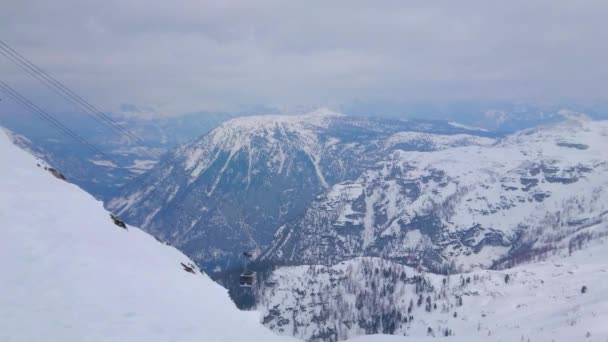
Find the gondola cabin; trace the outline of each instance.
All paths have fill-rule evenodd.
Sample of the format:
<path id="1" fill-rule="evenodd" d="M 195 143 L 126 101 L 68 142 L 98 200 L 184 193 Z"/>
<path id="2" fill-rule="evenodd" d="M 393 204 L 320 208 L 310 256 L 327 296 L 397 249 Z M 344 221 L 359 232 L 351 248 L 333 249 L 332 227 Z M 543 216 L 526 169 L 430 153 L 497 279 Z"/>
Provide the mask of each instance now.
<path id="1" fill-rule="evenodd" d="M 251 271 L 246 271 L 241 274 L 239 279 L 240 285 L 241 287 L 245 287 L 248 288 L 252 287 L 255 282 L 255 272 Z"/>

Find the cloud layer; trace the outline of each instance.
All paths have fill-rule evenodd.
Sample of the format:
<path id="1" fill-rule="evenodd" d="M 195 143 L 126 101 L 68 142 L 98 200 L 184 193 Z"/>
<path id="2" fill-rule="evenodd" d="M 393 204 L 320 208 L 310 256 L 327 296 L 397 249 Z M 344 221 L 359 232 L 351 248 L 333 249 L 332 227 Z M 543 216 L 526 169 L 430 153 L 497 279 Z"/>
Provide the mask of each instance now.
<path id="1" fill-rule="evenodd" d="M 90 2 L 78 0 L 8 0 L 0 3 L 0 30 L 2 39 L 106 110 L 116 109 L 123 102 L 157 107 L 164 111 L 179 112 L 203 109 L 226 109 L 253 104 L 288 106 L 305 105 L 329 105 L 355 101 L 410 101 L 495 100 L 592 101 L 605 99 L 604 85 L 608 80 L 608 44 L 608 1 L 346 1 L 174 1 L 114 0 Z M 19 73 L 10 63 L 2 59 L 0 63 L 1 79 L 36 93 L 40 86 Z"/>

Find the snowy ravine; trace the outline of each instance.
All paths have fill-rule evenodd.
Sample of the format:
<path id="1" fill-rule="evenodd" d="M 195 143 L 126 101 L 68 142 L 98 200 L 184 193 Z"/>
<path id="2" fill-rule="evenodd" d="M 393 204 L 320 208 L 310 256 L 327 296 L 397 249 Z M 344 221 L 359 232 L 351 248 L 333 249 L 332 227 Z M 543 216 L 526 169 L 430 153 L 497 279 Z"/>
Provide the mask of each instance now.
<path id="1" fill-rule="evenodd" d="M 277 336 L 259 324 L 258 313 L 238 311 L 227 295 L 227 291 L 199 271 L 190 259 L 174 248 L 163 244 L 141 230 L 128 226 L 126 230 L 114 224 L 100 202 L 74 185 L 58 179 L 44 169 L 45 165 L 12 144 L 4 133 L 0 130 L 0 156 L 2 163 L 0 170 L 0 269 L 0 341 L 8 342 L 53 341 L 227 341 L 284 341 L 292 339 Z M 186 268 L 192 268 L 192 273 L 186 272 Z"/>
<path id="2" fill-rule="evenodd" d="M 259 295 L 262 301 L 257 308 L 264 312 L 263 324 L 278 332 L 311 341 L 336 341 L 359 335 L 377 333 L 404 335 L 420 340 L 426 337 L 443 337 L 447 335 L 451 341 L 605 341 L 608 337 L 608 284 L 608 246 L 606 237 L 592 242 L 587 247 L 562 256 L 555 255 L 542 262 L 524 265 L 501 271 L 478 271 L 447 276 L 419 272 L 412 268 L 378 258 L 357 258 L 331 266 L 305 266 L 283 267 L 276 270 L 261 289 Z M 597 230 L 608 231 L 608 226 L 604 225 Z"/>

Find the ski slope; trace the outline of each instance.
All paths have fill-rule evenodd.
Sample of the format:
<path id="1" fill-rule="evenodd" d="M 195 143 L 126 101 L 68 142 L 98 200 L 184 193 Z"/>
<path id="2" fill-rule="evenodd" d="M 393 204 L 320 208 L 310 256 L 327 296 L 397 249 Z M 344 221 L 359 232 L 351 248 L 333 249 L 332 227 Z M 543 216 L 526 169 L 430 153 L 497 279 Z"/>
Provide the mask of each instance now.
<path id="1" fill-rule="evenodd" d="M 258 314 L 254 312 L 240 312 L 230 300 L 225 290 L 195 268 L 194 274 L 185 271 L 180 262 L 187 265 L 193 263 L 178 250 L 160 243 L 151 236 L 136 228 L 130 227 L 126 230 L 114 225 L 101 203 L 74 185 L 54 178 L 35 158 L 13 145 L 5 134 L 0 131 L 0 155 L 3 165 L 0 169 L 0 269 L 0 342 L 61 341 L 289 341 L 293 339 L 277 336 L 259 324 Z"/>

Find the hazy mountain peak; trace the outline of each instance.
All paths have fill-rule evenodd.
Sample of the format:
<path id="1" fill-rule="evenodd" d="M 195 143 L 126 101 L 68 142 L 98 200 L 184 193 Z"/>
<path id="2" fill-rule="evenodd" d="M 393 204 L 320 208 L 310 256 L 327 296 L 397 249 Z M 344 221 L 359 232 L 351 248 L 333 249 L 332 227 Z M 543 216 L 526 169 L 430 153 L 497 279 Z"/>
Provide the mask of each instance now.
<path id="1" fill-rule="evenodd" d="M 557 112 L 557 114 L 568 120 L 577 121 L 588 121 L 592 120 L 590 116 L 585 113 L 575 111 L 566 109 L 562 109 Z"/>
<path id="2" fill-rule="evenodd" d="M 322 107 L 306 114 L 304 115 L 309 116 L 345 116 L 344 114 L 334 111 L 333 110 L 326 107 Z"/>
<path id="3" fill-rule="evenodd" d="M 344 115 L 326 108 L 320 108 L 314 111 L 302 114 L 271 114 L 248 116 L 240 117 L 232 119 L 219 126 L 218 129 L 228 129 L 254 132 L 271 128 L 275 128 L 281 126 L 296 128 L 300 128 L 307 125 L 314 126 L 325 126 L 333 118 L 342 117 Z"/>

